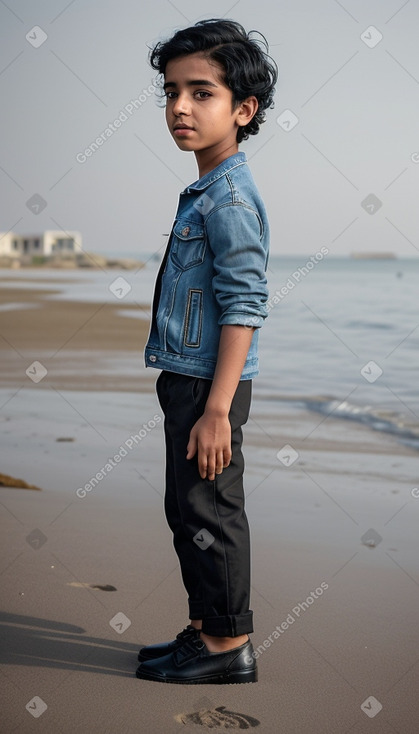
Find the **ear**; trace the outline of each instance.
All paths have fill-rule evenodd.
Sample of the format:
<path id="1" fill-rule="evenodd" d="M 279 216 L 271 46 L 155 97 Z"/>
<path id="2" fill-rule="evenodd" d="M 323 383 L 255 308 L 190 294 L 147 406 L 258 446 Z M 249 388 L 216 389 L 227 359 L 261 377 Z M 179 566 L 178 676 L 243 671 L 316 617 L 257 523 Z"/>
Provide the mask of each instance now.
<path id="1" fill-rule="evenodd" d="M 236 120 L 238 125 L 244 127 L 249 123 L 256 113 L 259 105 L 256 96 L 250 96 L 245 100 L 241 102 L 238 108 L 238 112 Z"/>

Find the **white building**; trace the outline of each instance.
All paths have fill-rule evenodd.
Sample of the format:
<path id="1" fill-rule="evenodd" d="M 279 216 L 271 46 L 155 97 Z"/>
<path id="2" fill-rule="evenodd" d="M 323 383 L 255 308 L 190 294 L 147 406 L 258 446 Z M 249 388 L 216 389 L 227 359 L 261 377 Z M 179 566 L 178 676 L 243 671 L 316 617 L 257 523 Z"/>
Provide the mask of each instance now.
<path id="1" fill-rule="evenodd" d="M 81 233 L 74 231 L 68 232 L 48 230 L 42 233 L 21 235 L 10 231 L 6 233 L 0 232 L 0 256 L 5 256 L 17 258 L 36 255 L 47 256 L 81 252 L 82 244 Z"/>

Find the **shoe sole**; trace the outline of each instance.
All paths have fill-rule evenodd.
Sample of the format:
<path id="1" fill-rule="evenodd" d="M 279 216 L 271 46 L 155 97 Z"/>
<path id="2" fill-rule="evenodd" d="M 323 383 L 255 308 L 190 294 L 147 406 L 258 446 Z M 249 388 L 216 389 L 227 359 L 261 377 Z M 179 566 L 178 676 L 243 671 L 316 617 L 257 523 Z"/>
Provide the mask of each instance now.
<path id="1" fill-rule="evenodd" d="M 199 684 L 229 684 L 252 683 L 258 681 L 258 673 L 257 668 L 253 670 L 241 671 L 235 671 L 231 673 L 226 673 L 201 677 L 196 677 L 188 679 L 175 679 L 164 677 L 155 676 L 150 674 L 136 672 L 136 677 L 140 679 L 148 680 L 165 683 L 180 684 L 188 684 L 192 685 Z"/>

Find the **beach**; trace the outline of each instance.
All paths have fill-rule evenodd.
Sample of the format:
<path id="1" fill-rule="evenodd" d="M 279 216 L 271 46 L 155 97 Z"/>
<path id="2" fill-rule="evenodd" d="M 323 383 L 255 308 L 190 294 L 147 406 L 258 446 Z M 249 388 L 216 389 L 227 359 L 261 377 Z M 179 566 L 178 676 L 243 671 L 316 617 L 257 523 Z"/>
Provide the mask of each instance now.
<path id="1" fill-rule="evenodd" d="M 144 368 L 142 351 L 147 335 L 154 273 L 94 275 L 50 272 L 38 275 L 0 273 L 1 365 L 0 391 L 1 472 L 33 484 L 40 489 L 0 488 L 2 523 L 2 731 L 27 733 L 41 727 L 43 732 L 173 732 L 256 728 L 258 732 L 292 734 L 416 734 L 418 730 L 419 633 L 418 628 L 419 592 L 417 524 L 419 509 L 418 454 L 412 425 L 400 435 L 391 430 L 396 404 L 385 405 L 373 394 L 368 416 L 387 409 L 387 426 L 339 417 L 337 410 L 310 409 L 310 400 L 320 402 L 317 393 L 296 395 L 296 370 L 290 370 L 289 390 L 275 391 L 275 373 L 287 382 L 282 355 L 254 383 L 251 415 L 244 431 L 246 507 L 252 537 L 252 605 L 256 627 L 251 637 L 258 661 L 259 681 L 249 686 L 166 685 L 135 679 L 139 646 L 173 638 L 187 623 L 185 594 L 163 509 L 164 475 L 163 417 L 153 388 L 158 371 Z M 119 276 L 131 283 L 128 298 L 116 299 L 107 286 Z M 348 395 L 329 381 L 328 404 Z M 261 347 L 262 356 L 275 346 L 272 330 Z M 370 386 L 359 381 L 357 396 Z M 283 302 L 285 315 L 294 294 Z"/>

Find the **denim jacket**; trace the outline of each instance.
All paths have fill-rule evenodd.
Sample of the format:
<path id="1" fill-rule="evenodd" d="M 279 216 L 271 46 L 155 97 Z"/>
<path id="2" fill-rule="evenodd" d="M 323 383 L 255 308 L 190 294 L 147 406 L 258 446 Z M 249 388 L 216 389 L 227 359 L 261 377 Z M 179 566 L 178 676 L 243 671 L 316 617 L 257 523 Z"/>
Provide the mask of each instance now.
<path id="1" fill-rule="evenodd" d="M 181 192 L 177 211 L 164 257 L 156 281 L 150 330 L 145 350 L 145 366 L 212 379 L 216 366 L 221 328 L 223 324 L 237 324 L 255 328 L 246 361 L 240 379 L 250 379 L 258 375 L 258 331 L 267 315 L 266 303 L 268 298 L 266 275 L 269 247 L 269 226 L 263 202 L 253 180 L 244 152 L 237 152 Z"/>

